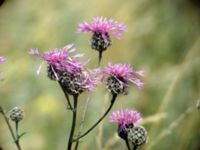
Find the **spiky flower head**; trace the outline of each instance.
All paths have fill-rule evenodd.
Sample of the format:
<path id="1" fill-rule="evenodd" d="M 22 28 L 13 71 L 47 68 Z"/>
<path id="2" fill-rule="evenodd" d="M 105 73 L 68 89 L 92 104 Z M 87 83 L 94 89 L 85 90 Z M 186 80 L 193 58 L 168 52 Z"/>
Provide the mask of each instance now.
<path id="1" fill-rule="evenodd" d="M 138 121 L 142 120 L 141 114 L 135 110 L 130 109 L 127 109 L 123 110 L 119 110 L 115 112 L 114 111 L 110 117 L 110 122 L 118 123 L 118 134 L 122 139 L 126 140 L 127 138 L 127 129 L 131 128 L 132 127 L 137 123 L 138 123 Z"/>
<path id="2" fill-rule="evenodd" d="M 17 122 L 21 121 L 24 117 L 24 112 L 21 108 L 17 107 L 15 107 L 11 110 L 10 115 L 10 119 L 15 122 Z"/>
<path id="3" fill-rule="evenodd" d="M 120 23 L 119 23 L 113 19 L 110 19 L 102 17 L 94 17 L 91 23 L 85 22 L 79 24 L 77 32 L 79 33 L 84 32 L 92 32 L 91 44 L 91 48 L 96 50 L 99 51 L 99 61 L 100 61 L 102 56 L 101 56 L 103 51 L 104 51 L 111 45 L 111 41 L 110 34 L 112 34 L 115 38 L 119 39 L 123 37 L 122 36 L 120 32 L 126 31 L 126 26 Z"/>
<path id="4" fill-rule="evenodd" d="M 125 140 L 127 140 L 128 132 L 127 134 L 128 129 L 133 127 L 136 123 L 142 119 L 141 114 L 135 110 L 127 109 L 123 110 L 119 110 L 115 112 L 114 111 L 110 117 L 110 122 L 118 123 L 118 133 L 119 137 L 120 137 Z"/>
<path id="5" fill-rule="evenodd" d="M 1 56 L 0 57 L 0 64 L 4 63 L 5 61 L 5 57 Z"/>
<path id="6" fill-rule="evenodd" d="M 96 86 L 97 86 L 99 82 L 98 71 L 96 70 L 87 70 L 85 69 L 80 72 L 72 73 L 66 72 L 62 72 L 61 76 L 60 81 L 59 81 L 61 85 L 66 92 L 71 95 L 76 95 L 81 93 L 85 91 L 90 91 L 94 90 Z"/>
<path id="7" fill-rule="evenodd" d="M 113 35 L 118 39 L 122 38 L 122 35 L 119 33 L 127 30 L 127 27 L 124 25 L 120 23 L 119 23 L 113 19 L 109 19 L 104 17 L 95 17 L 91 23 L 85 22 L 79 24 L 78 30 L 79 34 L 80 32 L 84 32 L 101 33 L 103 35 L 107 33 L 111 33 Z"/>
<path id="8" fill-rule="evenodd" d="M 128 83 L 131 82 L 135 84 L 138 88 L 142 88 L 143 87 L 143 83 L 139 78 L 138 80 L 137 76 L 144 76 L 144 75 L 143 71 L 139 71 L 133 70 L 129 64 L 113 64 L 109 63 L 105 68 L 103 72 L 103 79 L 106 79 L 106 84 L 109 91 L 113 94 L 127 94 L 128 90 Z"/>
<path id="9" fill-rule="evenodd" d="M 81 93 L 85 91 L 90 91 L 94 89 L 99 82 L 97 82 L 99 79 L 98 75 L 97 75 L 99 71 L 86 69 L 84 65 L 88 62 L 81 62 L 77 60 L 77 57 L 81 57 L 82 55 L 83 54 L 79 54 L 72 56 L 71 57 L 70 53 L 76 50 L 71 46 L 73 45 L 68 45 L 61 49 L 58 49 L 42 54 L 39 53 L 38 50 L 32 50 L 31 49 L 30 54 L 37 56 L 38 56 L 43 60 L 47 62 L 48 66 L 48 77 L 50 77 L 50 79 L 58 81 L 62 87 L 64 91 L 71 95 L 76 95 Z"/>
<path id="10" fill-rule="evenodd" d="M 147 133 L 146 129 L 142 126 L 137 126 L 139 125 L 135 126 L 131 128 L 127 129 L 127 138 L 129 142 L 130 142 L 135 146 L 140 146 L 144 144 L 145 142 L 146 144 L 147 138 Z"/>
<path id="11" fill-rule="evenodd" d="M 70 56 L 70 52 L 71 53 L 75 51 L 75 48 L 73 48 L 73 44 L 69 45 L 67 45 L 64 47 L 60 49 L 54 49 L 54 50 L 43 53 L 38 53 L 40 52 L 36 49 L 31 49 L 29 53 L 30 54 L 36 56 L 40 58 L 44 61 L 47 62 L 48 66 L 48 76 L 53 80 L 59 80 L 59 74 L 62 72 L 66 72 L 73 73 L 78 71 L 80 72 L 85 64 L 86 63 L 84 63 L 77 61 L 76 57 L 78 57 L 81 55 Z"/>
<path id="12" fill-rule="evenodd" d="M 132 125 L 136 123 L 142 119 L 142 117 L 140 113 L 135 110 L 129 109 L 122 110 L 124 109 L 113 112 L 111 116 L 110 117 L 110 122 L 115 122 L 119 124 L 121 128 L 126 128 L 128 124 L 129 125 L 132 124 Z"/>

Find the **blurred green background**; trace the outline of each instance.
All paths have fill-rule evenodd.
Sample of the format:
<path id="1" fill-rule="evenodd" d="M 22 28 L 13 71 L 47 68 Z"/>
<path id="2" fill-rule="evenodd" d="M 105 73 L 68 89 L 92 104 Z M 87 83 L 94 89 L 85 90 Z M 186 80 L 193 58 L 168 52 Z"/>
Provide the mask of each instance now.
<path id="1" fill-rule="evenodd" d="M 126 0 L 122 1 L 110 0 L 93 1 L 93 0 L 20 0 L 6 0 L 0 8 L 0 55 L 4 55 L 7 59 L 6 63 L 0 66 L 0 78 L 4 80 L 0 82 L 0 104 L 7 111 L 16 106 L 22 107 L 25 111 L 25 119 L 21 122 L 20 129 L 21 132 L 26 131 L 27 133 L 21 140 L 22 150 L 61 150 L 66 149 L 66 142 L 68 138 L 71 121 L 71 113 L 66 110 L 66 102 L 63 94 L 57 84 L 46 77 L 46 67 L 44 64 L 41 73 L 38 77 L 35 72 L 41 63 L 41 61 L 28 55 L 29 48 L 38 48 L 42 51 L 50 50 L 54 48 L 61 48 L 67 44 L 74 43 L 78 52 L 86 53 L 83 60 L 91 59 L 88 67 L 92 68 L 96 67 L 97 61 L 97 55 L 96 51 L 92 50 L 89 45 L 90 34 L 76 34 L 76 29 L 78 24 L 83 21 L 91 21 L 92 17 L 99 16 L 104 16 L 109 18 L 113 18 L 127 25 L 128 30 L 124 35 L 123 39 L 119 40 L 113 39 L 112 45 L 104 54 L 102 66 L 105 66 L 108 62 L 119 63 L 130 63 L 134 69 L 145 70 L 145 76 L 143 79 L 145 86 L 144 90 L 139 90 L 135 87 L 131 86 L 129 90 L 129 95 L 119 97 L 113 109 L 114 110 L 125 108 L 135 108 L 143 114 L 144 118 L 143 124 L 148 131 L 149 135 L 148 143 L 139 149 L 144 150 L 200 150 L 200 113 L 195 106 L 197 101 L 200 97 L 200 2 L 196 0 Z M 108 116 L 101 125 L 93 131 L 81 141 L 79 149 L 84 150 L 90 149 L 105 150 L 119 150 L 126 149 L 125 143 L 116 136 L 117 125 L 109 123 Z M 91 94 L 85 93 L 80 96 L 79 105 L 80 110 L 78 116 L 80 121 L 88 95 L 91 99 L 89 103 L 83 130 L 86 130 L 100 115 L 109 103 L 110 95 L 106 90 L 104 85 L 100 85 L 95 92 Z M 5 150 L 14 150 L 16 148 L 12 141 L 11 136 L 5 123 L 2 116 L 0 116 L 0 146 Z"/>

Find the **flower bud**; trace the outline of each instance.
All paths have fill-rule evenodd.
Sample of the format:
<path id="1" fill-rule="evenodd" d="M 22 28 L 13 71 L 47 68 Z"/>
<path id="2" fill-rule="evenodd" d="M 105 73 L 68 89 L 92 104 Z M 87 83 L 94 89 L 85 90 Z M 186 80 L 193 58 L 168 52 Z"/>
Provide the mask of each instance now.
<path id="1" fill-rule="evenodd" d="M 147 138 L 147 133 L 146 129 L 142 126 L 134 126 L 133 128 L 129 128 L 127 131 L 127 137 L 129 142 L 130 142 L 135 146 L 139 146 L 144 144 L 145 142 L 146 144 Z"/>
<path id="2" fill-rule="evenodd" d="M 10 119 L 13 121 L 17 122 L 21 121 L 24 117 L 24 112 L 21 108 L 17 107 L 15 107 L 11 110 L 10 115 Z"/>

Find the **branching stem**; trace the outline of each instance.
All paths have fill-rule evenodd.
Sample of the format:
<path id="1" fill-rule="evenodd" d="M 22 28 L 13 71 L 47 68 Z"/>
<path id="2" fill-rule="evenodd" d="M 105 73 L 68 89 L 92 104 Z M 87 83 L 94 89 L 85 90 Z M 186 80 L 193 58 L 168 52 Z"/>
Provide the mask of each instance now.
<path id="1" fill-rule="evenodd" d="M 86 132 L 74 139 L 74 141 L 76 141 L 85 136 L 95 128 L 106 116 L 109 112 L 113 106 L 117 97 L 116 93 L 115 95 L 114 93 L 110 104 L 110 105 L 101 118 L 93 125 L 89 128 Z"/>

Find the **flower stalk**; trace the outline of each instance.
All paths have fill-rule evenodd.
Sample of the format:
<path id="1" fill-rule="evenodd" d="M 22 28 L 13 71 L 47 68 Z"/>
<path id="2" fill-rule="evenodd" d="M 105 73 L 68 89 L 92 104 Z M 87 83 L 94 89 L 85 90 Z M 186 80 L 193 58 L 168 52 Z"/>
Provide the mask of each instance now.
<path id="1" fill-rule="evenodd" d="M 14 134 L 14 132 L 8 118 L 5 113 L 2 107 L 0 105 L 0 112 L 3 116 L 6 123 L 10 132 L 14 142 L 18 150 L 22 150 L 19 142 L 20 138 L 25 134 L 21 134 L 21 137 L 18 133 L 18 123 L 20 122 L 16 121 L 15 122 L 16 131 Z"/>
<path id="2" fill-rule="evenodd" d="M 16 141 L 15 142 L 19 150 L 21 150 L 20 144 L 19 143 L 20 137 L 18 131 L 19 121 L 15 121 L 16 133 Z"/>
<path id="3" fill-rule="evenodd" d="M 99 68 L 101 63 L 102 57 L 102 55 L 103 51 L 99 51 L 99 57 L 98 62 L 98 66 Z"/>
<path id="4" fill-rule="evenodd" d="M 113 94 L 110 105 L 101 118 L 93 125 L 85 132 L 81 135 L 74 139 L 74 141 L 76 141 L 80 139 L 81 138 L 82 138 L 92 131 L 107 115 L 110 111 L 114 104 L 117 97 L 117 95 L 115 94 Z"/>
<path id="5" fill-rule="evenodd" d="M 128 140 L 126 138 L 125 142 L 128 149 L 129 150 L 131 150 Z"/>
<path id="6" fill-rule="evenodd" d="M 73 142 L 73 138 L 76 125 L 77 110 L 78 99 L 78 95 L 74 95 L 73 98 L 74 104 L 73 109 L 72 113 L 73 111 L 73 115 L 71 129 L 68 143 L 68 147 L 67 150 L 71 150 L 71 149 Z"/>
<path id="7" fill-rule="evenodd" d="M 135 145 L 134 144 L 133 150 L 137 150 L 137 147 L 139 146 Z"/>
<path id="8" fill-rule="evenodd" d="M 61 83 L 60 82 L 59 80 L 59 84 L 64 94 L 67 101 L 67 109 L 72 110 L 73 110 L 72 105 L 70 101 L 68 93 L 65 91 Z"/>

